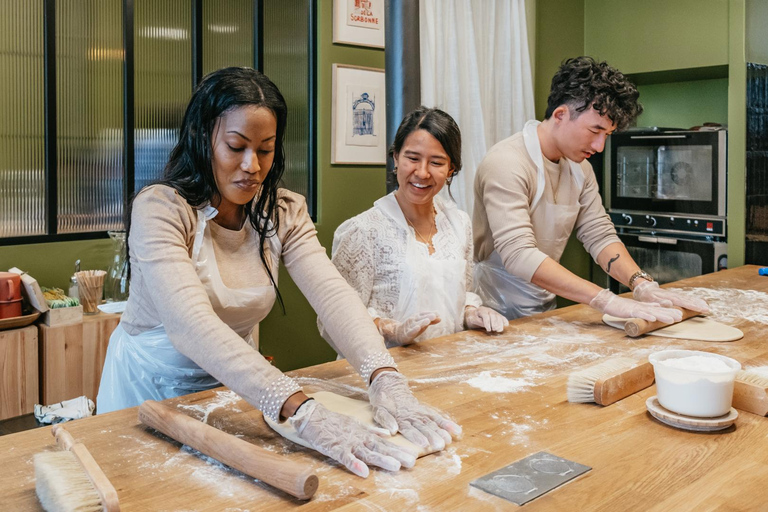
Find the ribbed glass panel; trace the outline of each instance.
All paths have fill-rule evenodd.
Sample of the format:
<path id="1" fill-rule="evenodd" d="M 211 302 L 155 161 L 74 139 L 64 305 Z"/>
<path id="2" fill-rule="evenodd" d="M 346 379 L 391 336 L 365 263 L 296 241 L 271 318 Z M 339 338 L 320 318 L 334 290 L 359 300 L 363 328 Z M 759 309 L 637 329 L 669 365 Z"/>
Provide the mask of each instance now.
<path id="1" fill-rule="evenodd" d="M 56 2 L 57 136 L 58 233 L 101 231 L 123 228 L 123 85 L 122 0 L 60 0 Z"/>
<path id="2" fill-rule="evenodd" d="M 135 191 L 140 190 L 144 186 L 160 178 L 170 152 L 178 140 L 178 136 L 184 112 L 192 92 L 192 10 L 190 0 L 135 0 L 134 8 L 135 69 L 134 73 L 135 129 Z"/>
<path id="3" fill-rule="evenodd" d="M 45 234 L 44 179 L 44 67 L 43 1 L 3 0 L 0 4 L 0 111 L 2 119 L 0 123 L 0 237 L 23 236 Z"/>
<path id="4" fill-rule="evenodd" d="M 309 111 L 308 52 L 308 34 L 309 0 L 264 0 L 263 39 L 264 72 L 278 87 L 286 100 L 288 108 L 288 123 L 285 141 L 286 169 L 283 179 L 286 187 L 307 197 L 309 179 L 308 144 L 310 115 Z"/>
<path id="5" fill-rule="evenodd" d="M 253 36 L 254 0 L 203 0 L 203 31 L 202 36 L 203 58 L 203 74 L 207 74 L 220 68 L 232 66 L 254 66 L 253 43 Z"/>

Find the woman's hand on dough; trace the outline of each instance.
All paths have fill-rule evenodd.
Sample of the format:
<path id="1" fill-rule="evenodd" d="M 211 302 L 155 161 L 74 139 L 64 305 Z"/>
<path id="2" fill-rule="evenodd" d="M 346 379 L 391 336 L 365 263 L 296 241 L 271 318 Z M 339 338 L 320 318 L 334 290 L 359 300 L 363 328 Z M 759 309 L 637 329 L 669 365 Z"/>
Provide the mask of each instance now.
<path id="1" fill-rule="evenodd" d="M 368 465 L 373 465 L 389 471 L 396 471 L 403 467 L 409 468 L 414 466 L 417 455 L 405 448 L 395 445 L 369 430 L 356 420 L 348 416 L 330 411 L 321 404 L 313 400 L 309 400 L 300 407 L 293 416 L 288 419 L 300 437 L 305 440 L 317 451 L 338 461 L 359 477 L 367 478 L 369 471 Z"/>
<path id="2" fill-rule="evenodd" d="M 459 438 L 462 431 L 461 427 L 436 410 L 419 402 L 411 392 L 406 379 L 403 375 L 395 371 L 385 371 L 378 374 L 374 379 L 369 388 L 369 398 L 373 408 L 374 422 L 389 430 L 392 435 L 399 431 L 406 439 L 419 446 L 435 451 L 444 449 L 446 445 L 451 443 L 453 438 Z"/>
<path id="3" fill-rule="evenodd" d="M 589 304 L 592 307 L 605 314 L 620 318 L 639 318 L 650 322 L 659 321 L 666 323 L 674 323 L 682 320 L 682 312 L 678 309 L 664 307 L 658 303 L 642 302 L 617 296 L 607 289 L 603 289 L 593 298 Z"/>
<path id="4" fill-rule="evenodd" d="M 505 317 L 494 310 L 484 306 L 478 307 L 468 307 L 465 309 L 464 320 L 465 324 L 468 329 L 484 329 L 488 332 L 503 332 L 504 328 L 509 325 L 509 321 Z"/>
<path id="5" fill-rule="evenodd" d="M 401 322 L 394 319 L 386 318 L 378 318 L 377 322 L 378 330 L 388 343 L 389 346 L 396 345 L 401 346 L 413 343 L 415 339 L 425 331 L 429 326 L 440 322 L 440 318 L 436 312 L 423 312 L 414 315 Z"/>
<path id="6" fill-rule="evenodd" d="M 710 312 L 708 304 L 704 300 L 694 297 L 687 296 L 679 292 L 660 288 L 657 282 L 643 280 L 633 289 L 633 296 L 635 300 L 646 302 L 657 303 L 665 307 L 675 306 L 695 311 L 701 313 L 706 313 Z"/>

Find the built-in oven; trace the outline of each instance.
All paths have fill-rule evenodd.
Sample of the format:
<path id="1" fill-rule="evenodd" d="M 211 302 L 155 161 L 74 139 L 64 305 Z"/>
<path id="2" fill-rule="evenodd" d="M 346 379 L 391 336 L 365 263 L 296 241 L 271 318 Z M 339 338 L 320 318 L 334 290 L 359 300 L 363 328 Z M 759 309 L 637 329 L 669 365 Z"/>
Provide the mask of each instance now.
<path id="1" fill-rule="evenodd" d="M 726 217 L 726 131 L 684 131 L 680 130 L 658 131 L 647 130 L 614 134 L 609 138 L 607 146 L 606 172 L 608 179 L 608 209 L 645 212 L 697 214 L 720 217 Z"/>
<path id="2" fill-rule="evenodd" d="M 648 129 L 615 134 L 610 137 L 606 148 L 605 171 L 605 196 L 609 214 L 617 229 L 617 233 L 638 265 L 662 284 L 727 268 L 726 175 L 726 147 L 727 135 L 725 130 L 700 131 Z M 611 278 L 609 285 L 614 292 L 624 292 L 628 289 Z"/>
<path id="3" fill-rule="evenodd" d="M 642 269 L 651 274 L 659 283 L 663 284 L 720 270 L 727 268 L 727 244 L 724 236 L 697 234 L 694 229 L 712 229 L 722 235 L 724 228 L 723 220 L 707 220 L 704 225 L 694 226 L 698 219 L 678 217 L 659 216 L 657 222 L 668 224 L 681 223 L 686 225 L 690 221 L 693 234 L 686 233 L 681 230 L 647 229 L 634 229 L 626 226 L 627 216 L 631 216 L 635 222 L 641 223 L 645 222 L 645 215 L 619 214 L 612 212 L 611 216 L 617 226 L 618 235 L 632 257 Z M 627 287 L 611 278 L 609 287 L 616 293 L 622 293 L 628 291 Z"/>

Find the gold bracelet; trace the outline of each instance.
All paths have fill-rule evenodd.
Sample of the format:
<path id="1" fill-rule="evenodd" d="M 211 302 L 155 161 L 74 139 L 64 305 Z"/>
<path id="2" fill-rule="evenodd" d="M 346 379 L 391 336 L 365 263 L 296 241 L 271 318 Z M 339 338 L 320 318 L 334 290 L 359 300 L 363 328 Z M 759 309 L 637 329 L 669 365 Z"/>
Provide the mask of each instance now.
<path id="1" fill-rule="evenodd" d="M 638 279 L 638 278 L 642 278 L 652 283 L 654 280 L 652 276 L 646 272 L 642 270 L 638 270 L 629 278 L 628 283 L 628 287 L 632 290 L 634 289 L 633 285 L 634 281 Z"/>

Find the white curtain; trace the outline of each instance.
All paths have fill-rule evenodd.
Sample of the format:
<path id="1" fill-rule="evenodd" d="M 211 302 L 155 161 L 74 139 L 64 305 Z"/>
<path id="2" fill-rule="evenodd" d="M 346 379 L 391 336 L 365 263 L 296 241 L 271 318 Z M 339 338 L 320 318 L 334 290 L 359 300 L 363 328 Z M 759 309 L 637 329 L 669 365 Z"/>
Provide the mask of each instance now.
<path id="1" fill-rule="evenodd" d="M 534 118 L 533 80 L 528 45 L 524 0 L 420 0 L 420 12 L 421 102 L 426 106 L 440 108 L 453 116 L 461 129 L 463 168 L 453 181 L 451 188 L 452 195 L 460 208 L 472 215 L 473 209 L 473 185 L 477 167 L 485 154 L 495 143 L 521 130 L 526 121 Z M 442 193 L 447 194 L 447 186 Z"/>

